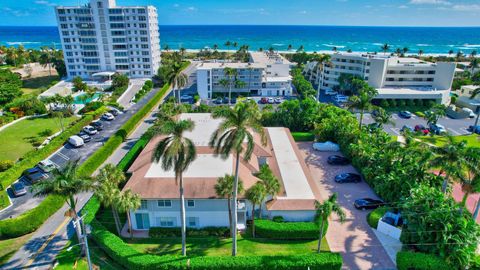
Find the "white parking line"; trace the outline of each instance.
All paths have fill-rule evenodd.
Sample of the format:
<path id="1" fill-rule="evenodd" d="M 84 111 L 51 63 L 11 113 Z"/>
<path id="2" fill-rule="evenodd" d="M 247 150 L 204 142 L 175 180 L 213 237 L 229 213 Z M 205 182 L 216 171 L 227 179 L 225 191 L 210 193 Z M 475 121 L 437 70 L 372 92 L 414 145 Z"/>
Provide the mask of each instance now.
<path id="1" fill-rule="evenodd" d="M 461 133 L 460 133 L 455 130 L 451 128 L 447 128 L 447 129 L 456 135 L 461 135 Z"/>
<path id="2" fill-rule="evenodd" d="M 68 161 L 69 159 L 70 161 L 70 158 L 62 153 L 58 152 L 60 153 L 57 153 L 60 157 Z"/>
<path id="3" fill-rule="evenodd" d="M 400 129 L 398 128 L 390 128 L 396 135 L 400 135 Z"/>

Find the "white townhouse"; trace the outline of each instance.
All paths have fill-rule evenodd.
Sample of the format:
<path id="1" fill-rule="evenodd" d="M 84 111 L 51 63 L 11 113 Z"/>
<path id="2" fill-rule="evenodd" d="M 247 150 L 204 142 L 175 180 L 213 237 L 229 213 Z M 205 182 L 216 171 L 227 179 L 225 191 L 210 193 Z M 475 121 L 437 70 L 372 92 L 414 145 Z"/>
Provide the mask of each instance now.
<path id="1" fill-rule="evenodd" d="M 81 6 L 59 6 L 55 7 L 58 25 L 67 71 L 68 78 L 79 76 L 85 78 L 91 78 L 93 74 L 103 72 L 117 72 L 126 74 L 132 78 L 147 78 L 155 75 L 160 65 L 160 41 L 157 10 L 152 6 L 117 6 L 115 0 L 91 0 L 88 4 Z"/>
<path id="2" fill-rule="evenodd" d="M 449 102 L 451 88 L 455 72 L 455 63 L 445 62 L 432 63 L 414 58 L 392 56 L 379 54 L 353 53 L 333 53 L 329 62 L 319 66 L 314 62 L 307 64 L 305 71 L 311 80 L 323 90 L 334 89 L 339 85 L 338 79 L 341 74 L 350 74 L 358 76 L 367 81 L 370 86 L 375 87 L 378 91 L 377 99 L 425 99 L 434 100 L 439 103 L 445 104 Z"/>
<path id="3" fill-rule="evenodd" d="M 292 78 L 290 74 L 291 63 L 279 54 L 274 52 L 250 52 L 250 60 L 248 63 L 232 62 L 206 62 L 200 63 L 197 67 L 197 88 L 201 99 L 212 98 L 214 93 L 228 93 L 229 88 L 221 85 L 220 81 L 225 78 L 224 69 L 228 67 L 237 70 L 238 75 L 236 79 L 240 81 L 244 82 L 245 87 L 239 88 L 232 88 L 232 92 L 252 95 L 269 96 L 288 96 L 292 95 L 292 85 L 291 87 Z"/>
<path id="4" fill-rule="evenodd" d="M 303 158 L 288 129 L 282 127 L 265 128 L 268 143 L 264 147 L 260 142 L 259 136 L 254 136 L 255 146 L 250 160 L 246 161 L 242 158 L 240 163 L 239 172 L 245 191 L 259 181 L 255 175 L 263 164 L 268 164 L 274 175 L 279 179 L 281 186 L 280 192 L 273 197 L 268 198 L 262 208 L 262 214 L 269 217 L 282 216 L 288 221 L 312 221 L 315 216 L 315 201 L 320 199 L 320 194 L 314 179 L 305 163 Z M 197 150 L 197 158 L 183 174 L 186 205 L 187 226 L 197 228 L 210 226 L 223 227 L 228 227 L 229 223 L 227 200 L 216 195 L 214 188 L 218 178 L 232 173 L 235 166 L 235 158 L 233 154 L 224 160 L 213 153 L 213 149 L 208 146 L 210 136 L 219 125 L 222 120 L 212 118 L 210 114 L 205 113 L 180 115 L 180 119 L 189 119 L 195 122 L 195 129 L 184 134 L 194 142 Z M 134 230 L 147 230 L 151 227 L 180 227 L 180 211 L 179 188 L 175 181 L 173 171 L 166 171 L 162 169 L 161 165 L 151 161 L 154 148 L 162 137 L 156 137 L 151 140 L 130 168 L 131 177 L 123 189 L 129 189 L 134 193 L 139 195 L 142 200 L 140 208 L 131 212 L 133 218 L 132 222 Z M 252 206 L 241 194 L 238 201 L 238 228 L 243 230 L 246 226 L 246 221 L 251 218 Z"/>

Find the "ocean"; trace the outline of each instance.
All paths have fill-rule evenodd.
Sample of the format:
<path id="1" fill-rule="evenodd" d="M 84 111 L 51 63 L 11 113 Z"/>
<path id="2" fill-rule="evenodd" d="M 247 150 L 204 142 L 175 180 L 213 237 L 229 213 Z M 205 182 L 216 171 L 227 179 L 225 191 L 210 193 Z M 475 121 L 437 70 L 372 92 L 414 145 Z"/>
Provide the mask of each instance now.
<path id="1" fill-rule="evenodd" d="M 392 52 L 397 48 L 408 47 L 411 54 L 423 50 L 425 54 L 447 54 L 451 49 L 455 52 L 460 51 L 467 54 L 474 50 L 480 50 L 480 27 L 377 27 L 331 26 L 297 26 L 209 25 L 184 26 L 180 25 L 160 25 L 161 47 L 168 45 L 172 49 L 184 48 L 197 50 L 218 45 L 220 49 L 235 49 L 232 47 L 228 48 L 224 45 L 226 41 L 236 42 L 240 45 L 248 44 L 250 50 L 265 49 L 272 47 L 280 51 L 286 51 L 289 45 L 293 46 L 294 50 L 303 45 L 306 51 L 313 52 L 331 51 L 335 47 L 340 51 L 349 50 L 363 52 L 369 52 L 380 51 L 380 47 L 385 43 L 389 44 Z M 58 31 L 56 27 L 12 27 L 0 26 L 0 45 L 13 46 L 23 45 L 27 48 L 38 48 L 42 46 L 55 46 L 60 48 Z"/>

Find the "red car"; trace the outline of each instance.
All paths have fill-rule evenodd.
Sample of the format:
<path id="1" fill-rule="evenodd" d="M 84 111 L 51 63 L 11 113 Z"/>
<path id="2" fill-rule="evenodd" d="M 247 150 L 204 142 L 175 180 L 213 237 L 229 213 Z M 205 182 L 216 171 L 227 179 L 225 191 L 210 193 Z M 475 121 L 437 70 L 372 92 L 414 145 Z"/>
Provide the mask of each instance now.
<path id="1" fill-rule="evenodd" d="M 268 98 L 264 97 L 262 97 L 260 101 L 261 104 L 267 104 L 268 102 Z"/>
<path id="2" fill-rule="evenodd" d="M 417 125 L 414 127 L 414 131 L 417 132 L 421 133 L 425 135 L 428 135 L 430 131 L 425 127 L 422 125 Z"/>

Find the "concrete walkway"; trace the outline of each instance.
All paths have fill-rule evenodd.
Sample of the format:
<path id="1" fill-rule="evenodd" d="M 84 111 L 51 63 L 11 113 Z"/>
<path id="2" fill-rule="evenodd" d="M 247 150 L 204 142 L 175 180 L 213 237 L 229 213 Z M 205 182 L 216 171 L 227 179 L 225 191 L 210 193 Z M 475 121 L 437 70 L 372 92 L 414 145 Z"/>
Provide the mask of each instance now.
<path id="1" fill-rule="evenodd" d="M 37 230 L 29 241 L 17 251 L 7 263 L 3 265 L 0 269 L 30 269 L 43 270 L 52 269 L 56 257 L 69 241 L 67 240 L 74 235 L 74 231 L 71 220 L 63 215 L 68 208 L 65 206 L 53 215 Z M 140 137 L 149 127 L 153 125 L 153 121 L 156 111 L 152 111 L 137 127 L 130 135 L 126 141 L 110 156 L 104 164 L 112 163 L 117 164 Z M 81 210 L 93 194 L 90 192 L 76 195 L 78 201 L 77 206 L 77 211 Z M 151 99 L 160 89 L 153 89 L 145 98 Z M 168 95 L 170 91 L 167 91 L 164 97 Z M 154 106 L 155 109 L 159 106 Z"/>
<path id="2" fill-rule="evenodd" d="M 145 83 L 146 79 L 131 79 L 130 82 L 131 83 L 127 90 L 119 97 L 118 102 L 123 108 L 128 109 L 133 104 L 132 101 L 137 93 L 140 91 Z"/>
<path id="3" fill-rule="evenodd" d="M 330 247 L 331 251 L 341 253 L 343 260 L 343 269 L 353 270 L 374 269 L 384 270 L 389 269 L 396 269 L 395 265 L 368 223 L 366 218 L 369 211 L 356 210 L 352 203 L 357 199 L 369 197 L 372 198 L 378 198 L 373 191 L 365 182 L 357 183 L 335 184 L 334 179 L 335 175 L 348 172 L 357 172 L 352 166 L 332 166 L 327 163 L 328 156 L 342 153 L 332 152 L 324 152 L 314 151 L 312 147 L 312 143 L 297 143 L 300 151 L 318 186 L 322 198 L 327 198 L 334 193 L 338 194 L 338 202 L 346 214 L 346 220 L 343 224 L 339 222 L 338 217 L 334 216 L 330 219 L 328 231 L 326 237 L 328 243 Z"/>

